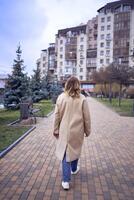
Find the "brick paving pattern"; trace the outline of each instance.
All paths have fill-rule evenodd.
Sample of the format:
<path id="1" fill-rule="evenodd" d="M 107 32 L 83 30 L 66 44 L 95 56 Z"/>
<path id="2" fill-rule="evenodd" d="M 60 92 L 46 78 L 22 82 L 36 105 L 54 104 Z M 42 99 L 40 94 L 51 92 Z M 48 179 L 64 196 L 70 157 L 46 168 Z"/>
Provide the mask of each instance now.
<path id="1" fill-rule="evenodd" d="M 22 141 L 3 158 L 0 160 L 0 200 L 9 200 L 7 199 L 16 200 L 56 200 L 60 199 L 77 200 L 123 200 L 134 200 L 134 118 L 125 117 L 121 117 L 117 114 L 91 98 L 89 99 L 92 123 L 92 133 L 90 137 L 85 139 L 81 157 L 79 162 L 80 168 L 80 172 L 72 178 L 69 191 L 64 191 L 61 186 L 61 165 L 55 156 L 55 140 L 52 135 L 52 127 L 53 115 L 48 118 L 43 119 L 37 124 L 37 128 L 32 132 Z"/>

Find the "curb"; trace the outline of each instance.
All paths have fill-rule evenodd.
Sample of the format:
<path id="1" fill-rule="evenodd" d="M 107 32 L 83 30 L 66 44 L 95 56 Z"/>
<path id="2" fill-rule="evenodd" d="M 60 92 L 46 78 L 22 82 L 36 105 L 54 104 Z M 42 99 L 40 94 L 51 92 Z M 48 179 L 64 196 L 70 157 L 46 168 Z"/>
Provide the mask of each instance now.
<path id="1" fill-rule="evenodd" d="M 9 126 L 13 125 L 20 121 L 20 119 L 19 119 L 18 119 L 6 125 Z"/>
<path id="2" fill-rule="evenodd" d="M 31 128 L 26 132 L 19 138 L 14 142 L 10 145 L 4 150 L 0 153 L 0 158 L 4 157 L 8 152 L 12 149 L 22 140 L 32 131 L 37 127 L 35 126 L 34 126 Z"/>
<path id="3" fill-rule="evenodd" d="M 46 118 L 53 114 L 54 112 L 54 110 L 52 111 L 43 117 L 47 117 Z"/>

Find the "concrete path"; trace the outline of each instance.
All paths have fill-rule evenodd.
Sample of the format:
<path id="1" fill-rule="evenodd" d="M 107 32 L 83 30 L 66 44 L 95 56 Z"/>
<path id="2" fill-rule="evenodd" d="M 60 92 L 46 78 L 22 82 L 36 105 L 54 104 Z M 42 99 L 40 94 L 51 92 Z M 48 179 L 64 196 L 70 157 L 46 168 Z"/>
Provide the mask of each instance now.
<path id="1" fill-rule="evenodd" d="M 90 137 L 85 139 L 82 153 L 80 161 L 80 172 L 72 178 L 70 191 L 64 191 L 61 186 L 61 168 L 60 163 L 55 156 L 55 140 L 52 135 L 52 127 L 53 115 L 46 119 L 42 119 L 35 130 L 32 132 L 3 158 L 0 160 L 0 200 L 5 200 L 9 199 L 16 200 L 26 200 L 24 199 L 33 200 L 45 200 L 49 199 L 56 200 L 60 199 L 77 200 L 117 200 L 115 199 L 124 200 L 134 200 L 134 118 L 125 117 L 121 117 L 112 111 L 96 101 L 90 98 L 89 101 L 92 123 L 92 133 Z"/>

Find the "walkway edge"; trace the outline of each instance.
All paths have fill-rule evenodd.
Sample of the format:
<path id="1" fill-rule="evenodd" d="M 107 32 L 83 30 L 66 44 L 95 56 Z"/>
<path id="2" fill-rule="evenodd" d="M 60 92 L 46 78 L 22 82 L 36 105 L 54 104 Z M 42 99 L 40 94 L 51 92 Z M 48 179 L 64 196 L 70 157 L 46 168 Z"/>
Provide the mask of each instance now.
<path id="1" fill-rule="evenodd" d="M 47 118 L 54 113 L 54 110 L 53 109 L 52 111 L 43 117 Z"/>
<path id="2" fill-rule="evenodd" d="M 12 149 L 22 140 L 31 132 L 37 127 L 35 126 L 32 127 L 20 137 L 14 142 L 10 145 L 4 150 L 0 153 L 0 158 L 4 157 L 8 152 Z"/>

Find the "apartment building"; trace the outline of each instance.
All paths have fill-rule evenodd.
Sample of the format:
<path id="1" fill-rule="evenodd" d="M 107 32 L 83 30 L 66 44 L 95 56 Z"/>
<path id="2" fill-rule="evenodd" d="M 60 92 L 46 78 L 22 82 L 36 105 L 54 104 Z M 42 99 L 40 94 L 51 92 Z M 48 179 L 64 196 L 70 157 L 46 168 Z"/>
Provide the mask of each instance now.
<path id="1" fill-rule="evenodd" d="M 101 67 L 109 65 L 112 61 L 113 63 L 113 33 L 114 17 L 110 10 L 105 7 L 102 8 L 97 11 L 99 12 L 98 19 L 98 30 L 97 47 L 97 67 Z"/>
<path id="2" fill-rule="evenodd" d="M 37 68 L 41 69 L 40 70 L 41 76 L 42 79 L 45 75 L 46 77 L 46 75 L 48 71 L 48 53 L 47 49 L 45 49 L 41 51 L 41 53 L 40 58 L 37 59 L 36 64 Z"/>
<path id="3" fill-rule="evenodd" d="M 55 78 L 57 77 L 56 70 L 57 72 L 56 58 L 55 47 L 55 43 L 50 43 L 48 49 L 45 49 L 41 51 L 41 54 L 39 59 L 37 59 L 36 64 L 38 69 L 39 67 L 41 74 L 41 78 L 42 78 L 49 74 L 49 76 L 53 77 L 51 78 Z"/>
<path id="4" fill-rule="evenodd" d="M 68 28 L 60 30 L 58 30 L 58 34 L 56 36 L 56 44 L 57 64 L 57 74 L 58 80 L 63 80 L 67 79 L 70 75 L 74 75 L 78 77 L 81 80 L 86 80 L 86 72 L 87 74 L 86 65 L 86 58 L 87 42 L 86 25 L 80 25 L 80 26 Z"/>
<path id="5" fill-rule="evenodd" d="M 47 51 L 48 57 L 48 65 L 47 69 L 50 77 L 54 79 L 57 78 L 57 67 L 56 54 L 55 47 L 55 43 L 50 43 Z"/>
<path id="6" fill-rule="evenodd" d="M 86 25 L 81 24 L 81 25 L 74 27 L 58 30 L 55 43 L 51 43 L 48 48 L 49 49 L 42 50 L 41 57 L 37 61 L 37 65 L 40 67 L 42 76 L 47 75 L 48 71 L 51 76 L 60 80 L 66 80 L 70 75 L 74 75 L 78 77 L 81 81 L 90 81 L 90 75 L 96 68 L 108 66 L 112 62 L 119 64 L 134 66 L 134 0 L 122 0 L 109 3 L 102 7 L 98 11 L 98 16 L 95 17 L 88 21 Z"/>
<path id="7" fill-rule="evenodd" d="M 90 76 L 93 71 L 97 68 L 97 44 L 98 28 L 98 18 L 97 16 L 93 18 L 87 22 L 87 33 L 86 31 L 87 35 L 87 61 L 86 65 L 87 71 L 87 75 L 86 79 L 89 80 L 90 80 Z"/>
<path id="8" fill-rule="evenodd" d="M 134 66 L 134 5 L 132 11 L 131 9 L 130 17 L 131 21 L 130 19 L 130 39 L 129 52 L 129 56 L 130 54 L 129 58 L 129 62 L 130 66 Z"/>
<path id="9" fill-rule="evenodd" d="M 113 62 L 114 62 L 126 65 L 133 64 L 133 62 L 131 58 L 131 53 L 133 49 L 134 41 L 134 16 L 133 12 L 134 8 L 134 1 L 132 0 L 120 0 L 122 1 L 117 1 L 106 4 L 106 5 L 98 10 L 98 32 L 97 53 L 97 67 L 107 66 L 108 65 Z"/>

